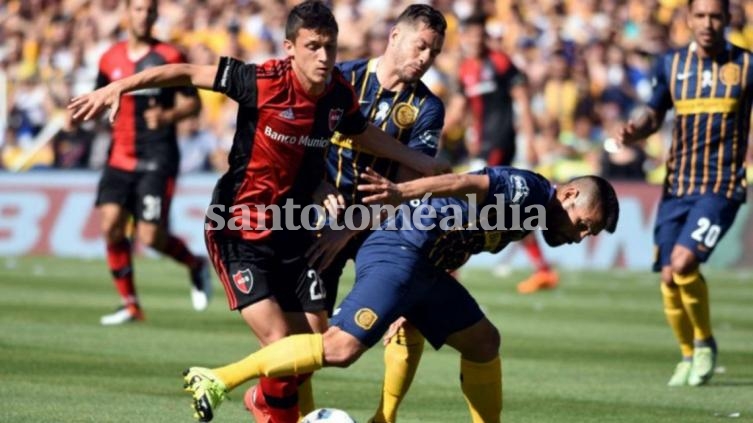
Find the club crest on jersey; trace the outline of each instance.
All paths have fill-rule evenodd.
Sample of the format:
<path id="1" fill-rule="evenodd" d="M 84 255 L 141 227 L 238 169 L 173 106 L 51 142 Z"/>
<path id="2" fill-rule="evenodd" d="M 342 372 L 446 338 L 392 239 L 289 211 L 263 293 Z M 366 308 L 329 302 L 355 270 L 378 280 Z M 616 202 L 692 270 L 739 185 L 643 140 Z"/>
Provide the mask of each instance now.
<path id="1" fill-rule="evenodd" d="M 241 270 L 237 271 L 233 276 L 233 281 L 236 286 L 238 290 L 245 294 L 249 294 L 252 290 L 254 281 L 252 272 L 248 268 Z"/>
<path id="2" fill-rule="evenodd" d="M 396 105 L 393 114 L 393 120 L 396 126 L 402 129 L 412 126 L 415 122 L 417 118 L 418 112 L 417 108 L 407 103 L 403 102 Z"/>
<path id="3" fill-rule="evenodd" d="M 726 85 L 736 85 L 740 83 L 741 73 L 740 66 L 734 63 L 728 63 L 721 67 L 720 72 L 720 81 Z"/>
<path id="4" fill-rule="evenodd" d="M 343 109 L 331 109 L 329 113 L 328 124 L 330 131 L 334 131 L 337 127 L 342 117 L 343 113 Z"/>
<path id="5" fill-rule="evenodd" d="M 378 317 L 374 311 L 368 308 L 360 308 L 356 313 L 354 317 L 355 323 L 361 328 L 365 330 L 370 330 L 378 319 Z"/>

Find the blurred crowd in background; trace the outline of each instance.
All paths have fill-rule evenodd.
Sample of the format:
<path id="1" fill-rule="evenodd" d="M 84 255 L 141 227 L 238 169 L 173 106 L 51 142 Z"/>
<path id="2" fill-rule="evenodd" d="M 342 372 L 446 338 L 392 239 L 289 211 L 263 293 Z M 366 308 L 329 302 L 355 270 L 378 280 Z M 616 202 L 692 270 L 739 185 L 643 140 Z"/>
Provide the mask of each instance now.
<path id="1" fill-rule="evenodd" d="M 489 17 L 486 26 L 490 48 L 503 50 L 528 78 L 536 130 L 534 142 L 536 163 L 527 163 L 551 178 L 564 179 L 577 174 L 598 173 L 611 178 L 662 180 L 662 156 L 671 137 L 669 124 L 643 146 L 608 154 L 602 147 L 604 139 L 641 107 L 651 94 L 650 71 L 654 55 L 689 42 L 691 35 L 685 23 L 687 0 L 433 0 L 431 4 L 445 14 L 449 25 L 443 52 L 423 80 L 445 101 L 457 90 L 455 73 L 463 51 L 458 39 L 458 25 L 467 17 L 481 13 Z M 11 0 L 0 2 L 0 80 L 0 117 L 3 128 L 0 167 L 13 170 L 44 168 L 100 169 L 105 161 L 110 139 L 105 121 L 89 122 L 77 128 L 66 120 L 65 107 L 70 97 L 93 90 L 100 55 L 112 44 L 124 38 L 124 0 Z M 154 36 L 180 46 L 191 63 L 214 64 L 223 54 L 254 63 L 281 56 L 285 18 L 293 0 L 161 0 Z M 203 108 L 200 116 L 180 122 L 181 172 L 224 171 L 235 125 L 236 105 L 219 94 L 201 90 Z M 331 5 L 340 27 L 338 61 L 382 54 L 392 20 L 410 3 L 393 0 L 333 0 Z M 733 1 L 728 39 L 742 47 L 753 48 L 753 0 Z M 468 160 L 463 141 L 468 127 L 445 127 L 441 153 L 462 167 Z M 50 143 L 34 142 L 49 137 Z"/>

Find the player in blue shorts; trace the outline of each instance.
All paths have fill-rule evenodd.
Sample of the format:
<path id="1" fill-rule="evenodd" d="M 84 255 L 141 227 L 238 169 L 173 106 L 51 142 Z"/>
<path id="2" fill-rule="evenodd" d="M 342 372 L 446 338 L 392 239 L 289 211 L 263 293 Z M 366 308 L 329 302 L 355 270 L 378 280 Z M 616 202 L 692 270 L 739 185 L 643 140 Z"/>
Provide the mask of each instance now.
<path id="1" fill-rule="evenodd" d="M 631 143 L 645 138 L 659 128 L 668 110 L 675 108 L 673 139 L 666 163 L 667 171 L 661 204 L 658 209 L 654 232 L 656 258 L 653 271 L 661 272 L 661 287 L 665 316 L 679 343 L 682 357 L 669 381 L 668 386 L 698 386 L 706 383 L 713 376 L 717 353 L 717 345 L 711 329 L 708 289 L 700 268 L 730 227 L 746 194 L 746 171 L 745 166 L 753 91 L 753 54 L 724 40 L 724 30 L 729 20 L 729 0 L 690 0 L 688 22 L 695 40 L 687 46 L 659 56 L 655 70 L 653 95 L 644 114 L 624 127 L 616 138 L 619 143 Z"/>
<path id="2" fill-rule="evenodd" d="M 383 223 L 381 231 L 374 232 L 361 247 L 356 258 L 356 283 L 331 320 L 332 326 L 323 334 L 293 335 L 276 342 L 225 368 L 233 367 L 235 374 L 243 374 L 246 380 L 263 376 L 293 375 L 317 370 L 325 366 L 347 367 L 378 341 L 394 320 L 403 315 L 422 332 L 432 346 L 450 345 L 461 353 L 461 385 L 474 423 L 499 422 L 502 405 L 501 364 L 499 355 L 500 337 L 496 328 L 485 316 L 470 293 L 446 271 L 460 267 L 472 255 L 483 251 L 496 252 L 529 234 L 537 227 L 542 229 L 545 241 L 552 246 L 579 242 L 602 231 L 613 232 L 617 225 L 619 207 L 614 189 L 606 180 L 595 176 L 579 177 L 557 188 L 539 174 L 508 167 L 491 167 L 473 173 L 444 175 L 395 184 L 373 172 L 363 175 L 369 183 L 358 188 L 373 194 L 363 200 L 367 203 L 380 201 L 392 204 L 414 200 L 401 206 L 401 210 Z M 213 415 L 229 388 L 213 369 L 193 367 L 185 372 L 186 390 L 192 393 L 194 407 L 200 415 Z M 475 202 L 470 201 L 468 195 L 475 196 Z"/>

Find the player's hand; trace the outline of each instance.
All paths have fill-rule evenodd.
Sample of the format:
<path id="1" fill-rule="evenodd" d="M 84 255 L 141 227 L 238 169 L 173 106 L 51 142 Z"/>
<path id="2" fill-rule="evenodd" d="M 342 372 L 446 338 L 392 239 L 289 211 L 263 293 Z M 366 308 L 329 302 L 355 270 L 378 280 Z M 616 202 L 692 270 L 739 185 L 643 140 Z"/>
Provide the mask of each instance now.
<path id="1" fill-rule="evenodd" d="M 347 228 L 343 228 L 339 230 L 334 230 L 327 226 L 318 234 L 318 238 L 307 251 L 305 255 L 309 266 L 313 268 L 320 273 L 326 269 L 333 261 L 339 253 L 347 244 L 355 233 Z"/>
<path id="2" fill-rule="evenodd" d="M 119 109 L 121 92 L 116 83 L 112 83 L 85 95 L 78 96 L 72 99 L 67 107 L 72 113 L 72 118 L 74 122 L 79 122 L 91 119 L 97 116 L 109 107 L 110 111 L 108 118 L 110 123 L 113 123 Z"/>
<path id="3" fill-rule="evenodd" d="M 150 97 L 148 108 L 144 111 L 143 116 L 148 129 L 155 130 L 166 126 L 172 123 L 171 115 L 169 111 L 164 109 L 159 105 L 154 97 Z"/>
<path id="4" fill-rule="evenodd" d="M 627 145 L 633 143 L 639 139 L 637 134 L 635 122 L 631 120 L 629 121 L 618 130 L 613 139 L 619 149 Z"/>
<path id="5" fill-rule="evenodd" d="M 326 210 L 329 215 L 336 219 L 345 207 L 345 200 L 343 196 L 333 185 L 323 179 L 322 181 L 313 193 L 312 197 L 314 204 L 321 204 Z"/>
<path id="6" fill-rule="evenodd" d="M 388 345 L 392 338 L 397 335 L 399 329 L 403 327 L 407 320 L 406 318 L 401 316 L 391 324 L 383 337 L 383 344 L 384 346 Z"/>
<path id="7" fill-rule="evenodd" d="M 362 202 L 367 204 L 380 203 L 385 204 L 398 205 L 404 201 L 404 199 L 398 185 L 376 172 L 368 166 L 365 171 L 360 174 L 361 178 L 369 183 L 367 184 L 360 184 L 357 189 L 362 192 L 370 193 L 371 195 L 364 197 Z"/>

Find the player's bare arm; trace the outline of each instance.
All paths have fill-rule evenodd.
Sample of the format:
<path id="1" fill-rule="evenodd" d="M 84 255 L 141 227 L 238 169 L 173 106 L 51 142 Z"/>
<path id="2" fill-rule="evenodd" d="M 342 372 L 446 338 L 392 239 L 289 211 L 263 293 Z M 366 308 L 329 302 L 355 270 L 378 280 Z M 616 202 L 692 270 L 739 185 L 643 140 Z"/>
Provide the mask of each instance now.
<path id="1" fill-rule="evenodd" d="M 383 203 L 396 205 L 411 199 L 422 198 L 426 193 L 438 197 L 451 197 L 466 199 L 469 194 L 474 194 L 479 202 L 483 202 L 488 194 L 490 180 L 487 175 L 469 174 L 448 174 L 422 178 L 400 183 L 395 183 L 372 170 L 367 168 L 366 172 L 360 175 L 368 184 L 358 185 L 358 190 L 374 194 L 363 199 L 364 204 Z"/>
<path id="2" fill-rule="evenodd" d="M 110 108 L 109 121 L 113 122 L 119 108 L 120 96 L 125 93 L 146 88 L 155 88 L 179 86 L 194 86 L 198 88 L 211 89 L 213 85 L 217 69 L 215 65 L 195 65 L 182 63 L 164 65 L 150 68 L 131 76 L 113 82 L 91 93 L 73 98 L 67 108 L 73 112 L 73 119 L 77 121 L 88 120 L 98 115 L 106 109 Z"/>
<path id="3" fill-rule="evenodd" d="M 520 112 L 520 131 L 525 141 L 525 159 L 530 164 L 535 164 L 537 160 L 535 149 L 533 147 L 533 141 L 535 137 L 534 120 L 530 102 L 530 94 L 527 83 L 521 82 L 511 87 L 511 95 Z"/>
<path id="4" fill-rule="evenodd" d="M 620 145 L 632 144 L 646 138 L 658 130 L 664 119 L 664 113 L 660 113 L 651 108 L 646 107 L 640 115 L 635 119 L 631 120 L 621 128 L 615 137 L 615 141 Z"/>
<path id="5" fill-rule="evenodd" d="M 371 151 L 376 155 L 395 161 L 414 169 L 423 175 L 435 175 L 443 173 L 452 172 L 449 163 L 428 156 L 420 152 L 413 150 L 387 134 L 372 124 L 369 124 L 364 132 L 358 135 L 352 137 L 353 141 Z"/>

